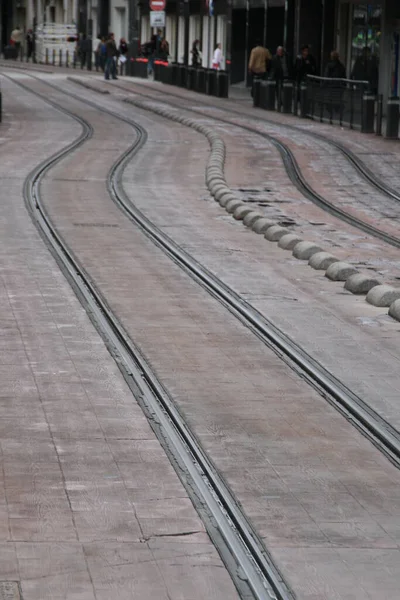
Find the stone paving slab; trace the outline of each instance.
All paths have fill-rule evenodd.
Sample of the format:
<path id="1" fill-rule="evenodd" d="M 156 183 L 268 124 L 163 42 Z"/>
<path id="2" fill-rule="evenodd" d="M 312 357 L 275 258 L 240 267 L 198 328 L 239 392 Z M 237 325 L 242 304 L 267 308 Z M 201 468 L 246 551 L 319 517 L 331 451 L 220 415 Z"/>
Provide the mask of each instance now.
<path id="1" fill-rule="evenodd" d="M 0 446 L 2 465 L 0 480 L 0 580 L 19 582 L 24 600 L 81 600 L 203 598 L 237 598 L 237 593 L 189 498 L 116 365 L 33 225 L 24 205 L 22 191 L 24 179 L 36 164 L 80 135 L 79 125 L 7 81 L 2 81 L 6 119 L 19 123 L 16 130 L 11 123 L 8 145 L 0 147 L 0 176 L 2 187 L 0 223 Z M 153 536 L 162 535 L 164 554 L 150 545 Z M 85 169 L 92 169 L 96 180 L 99 170 L 86 155 Z M 130 143 L 119 130 L 119 150 Z M 114 160 L 115 152 L 105 152 L 105 166 Z M 183 567 L 186 573 L 185 580 L 180 581 Z"/>
<path id="2" fill-rule="evenodd" d="M 364 562 L 362 550 L 367 549 L 378 557 L 384 548 L 398 557 L 398 543 L 390 533 L 387 519 L 397 522 L 399 499 L 399 472 L 348 423 L 218 304 L 202 291 L 131 225 L 110 200 L 106 191 L 84 198 L 88 213 L 95 209 L 119 224 L 118 245 L 112 228 L 103 230 L 103 253 L 99 256 L 98 235 L 92 228 L 86 232 L 68 225 L 64 207 L 67 197 L 72 217 L 80 204 L 72 181 L 57 194 L 59 182 L 49 175 L 43 185 L 43 195 L 48 209 L 56 221 L 59 210 L 62 217 L 60 229 L 96 282 L 165 385 L 266 542 L 273 557 L 293 584 L 298 599 L 348 598 L 354 591 L 355 575 L 338 560 L 332 560 L 340 549 L 351 549 L 355 572 Z M 209 216 L 218 212 L 215 203 L 201 203 L 195 189 L 202 176 L 200 156 L 209 152 L 201 137 L 196 142 L 179 146 L 176 151 L 157 159 L 156 168 L 144 168 L 155 155 L 153 146 L 149 145 L 127 171 L 126 188 L 143 210 L 163 221 L 167 232 L 171 226 L 158 199 L 166 199 L 166 191 L 162 186 L 164 172 L 173 173 L 175 165 L 186 160 L 191 167 L 193 190 L 186 182 L 177 180 L 174 195 L 167 196 L 170 206 L 177 202 L 191 214 L 192 224 L 179 229 L 185 244 L 197 248 L 204 260 L 212 260 L 212 268 L 226 276 L 227 248 L 237 248 L 236 256 L 253 256 L 258 273 L 266 274 L 265 245 L 257 249 L 258 236 L 249 237 L 240 223 L 227 228 L 225 222 Z M 193 133 L 137 110 L 134 115 L 148 130 L 151 141 L 172 138 L 194 140 Z M 244 274 L 250 264 L 233 261 L 227 264 L 235 278 L 234 287 L 243 292 L 261 292 L 253 285 L 247 286 Z M 298 560 L 295 550 L 309 553 L 309 580 L 304 577 L 304 561 Z M 398 584 L 397 573 L 389 573 L 385 593 Z M 374 598 L 360 581 L 357 590 L 359 597 Z M 272 274 L 267 286 L 263 280 L 261 296 L 271 292 L 274 285 Z M 281 559 L 282 553 L 293 558 L 289 564 Z M 257 487 L 245 486 L 252 480 L 259 482 Z M 213 255 L 214 239 L 220 252 Z M 77 151 L 74 158 L 79 165 L 81 153 Z M 284 267 L 278 266 L 276 270 L 284 274 Z M 136 176 L 141 186 L 133 185 Z M 372 564 L 369 577 L 374 577 Z M 284 285 L 280 279 L 274 286 Z"/>

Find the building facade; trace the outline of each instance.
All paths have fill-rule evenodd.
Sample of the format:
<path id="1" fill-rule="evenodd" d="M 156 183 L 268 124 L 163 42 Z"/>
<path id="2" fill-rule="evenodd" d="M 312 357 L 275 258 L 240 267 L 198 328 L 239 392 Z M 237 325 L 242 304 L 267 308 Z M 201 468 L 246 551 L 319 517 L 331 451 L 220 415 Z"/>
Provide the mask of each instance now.
<path id="1" fill-rule="evenodd" d="M 261 40 L 274 53 L 278 45 L 284 45 L 293 59 L 303 44 L 308 44 L 322 74 L 331 50 L 337 49 L 350 77 L 356 60 L 367 45 L 379 66 L 379 92 L 386 97 L 400 94 L 400 0 L 371 0 L 367 3 L 360 0 L 167 0 L 165 27 L 163 33 L 169 43 L 171 60 L 181 63 L 191 63 L 190 50 L 194 41 L 199 38 L 203 65 L 210 68 L 215 47 L 218 42 L 222 43 L 223 67 L 229 69 L 232 84 L 246 81 L 248 57 L 257 40 Z M 131 43 L 132 53 L 136 53 L 139 46 L 149 40 L 155 31 L 150 24 L 149 0 L 2 0 L 0 13 L 1 47 L 7 44 L 12 30 L 17 24 L 25 31 L 41 23 L 54 23 L 76 24 L 78 33 L 86 33 L 93 38 L 113 30 L 117 40 L 124 37 Z"/>

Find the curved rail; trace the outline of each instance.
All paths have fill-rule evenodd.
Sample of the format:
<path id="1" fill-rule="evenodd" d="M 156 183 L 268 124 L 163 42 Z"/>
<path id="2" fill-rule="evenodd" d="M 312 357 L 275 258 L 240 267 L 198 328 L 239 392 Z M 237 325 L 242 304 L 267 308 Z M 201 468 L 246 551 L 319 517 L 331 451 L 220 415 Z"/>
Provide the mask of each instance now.
<path id="1" fill-rule="evenodd" d="M 400 202 L 400 191 L 389 186 L 372 172 L 361 159 L 344 145 L 339 142 L 320 133 L 308 130 L 295 125 L 279 123 L 263 117 L 261 120 L 268 124 L 285 128 L 291 131 L 295 131 L 322 141 L 327 144 L 335 148 L 349 161 L 366 181 L 380 192 L 395 201 Z M 180 95 L 164 90 L 157 90 L 164 95 L 168 95 L 186 101 L 190 100 Z M 243 118 L 244 114 L 237 110 L 229 107 L 229 112 Z M 258 121 L 258 117 L 246 114 L 246 118 L 254 121 Z M 148 86 L 136 82 L 135 80 L 134 85 L 150 90 Z M 154 96 L 138 92 L 137 93 L 155 100 Z M 128 92 L 128 90 L 120 85 L 114 85 Z M 206 101 L 205 105 L 216 107 Z M 256 133 L 262 133 L 252 129 L 250 129 Z M 241 125 L 236 124 L 236 126 L 241 127 Z M 188 107 L 187 110 L 192 110 Z"/>
<path id="2" fill-rule="evenodd" d="M 221 116 L 215 116 L 195 108 L 183 106 L 184 110 L 242 129 L 266 139 L 277 149 L 281 156 L 286 171 L 291 181 L 304 197 L 308 199 L 314 204 L 333 216 L 373 237 L 377 238 L 394 247 L 400 248 L 400 238 L 392 235 L 367 223 L 336 206 L 328 200 L 316 192 L 306 180 L 301 170 L 293 153 L 288 146 L 274 136 L 265 132 L 261 132 L 254 128 L 247 125 L 237 123 L 234 121 Z M 139 92 L 137 94 L 158 102 L 150 95 Z M 162 100 L 163 103 L 176 108 L 176 106 Z M 179 96 L 183 101 L 187 100 Z M 118 86 L 128 92 L 125 88 Z M 400 194 L 398 198 L 400 200 Z"/>
<path id="3" fill-rule="evenodd" d="M 161 432 L 154 429 L 164 447 L 166 440 L 168 450 L 183 472 L 190 477 L 191 483 L 184 485 L 196 504 L 206 507 L 215 524 L 205 521 L 206 527 L 240 592 L 247 598 L 250 590 L 256 600 L 292 600 L 292 595 L 249 523 L 170 398 L 152 371 L 146 360 L 107 305 L 106 301 L 53 224 L 43 205 L 40 195 L 40 184 L 47 171 L 84 143 L 93 133 L 92 127 L 86 120 L 18 81 L 9 78 L 15 83 L 43 100 L 59 111 L 71 117 L 81 125 L 83 131 L 76 140 L 43 162 L 28 175 L 24 187 L 24 197 L 29 212 L 43 237 L 50 245 L 55 257 L 96 327 L 112 351 L 113 356 L 119 356 L 117 362 L 134 394 L 149 416 L 155 417 Z M 127 121 L 137 133 L 135 141 L 114 164 L 108 176 L 109 185 L 115 194 L 120 176 L 126 164 L 143 145 L 147 138 L 145 130 L 134 122 Z M 122 206 L 119 196 L 115 196 L 115 200 Z"/>
<path id="4" fill-rule="evenodd" d="M 215 298 L 219 301 L 274 352 L 293 369 L 299 373 L 354 425 L 376 445 L 396 466 L 400 468 L 400 432 L 392 426 L 358 396 L 350 390 L 261 313 L 206 268 L 198 262 L 148 219 L 128 198 L 121 184 L 122 170 L 133 154 L 128 150 L 114 167 L 109 176 L 109 188 L 112 199 L 139 228 L 179 266 Z M 106 108 L 47 82 L 42 82 L 58 91 L 132 126 L 137 129 L 142 128 L 132 120 Z"/>

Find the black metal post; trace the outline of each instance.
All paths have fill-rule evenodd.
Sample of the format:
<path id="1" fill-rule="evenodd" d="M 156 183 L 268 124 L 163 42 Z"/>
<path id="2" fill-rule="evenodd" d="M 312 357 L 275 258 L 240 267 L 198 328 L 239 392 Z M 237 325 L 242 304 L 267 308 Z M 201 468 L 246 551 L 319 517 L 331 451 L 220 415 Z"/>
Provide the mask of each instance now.
<path id="1" fill-rule="evenodd" d="M 305 118 L 307 117 L 308 107 L 308 94 L 307 83 L 303 82 L 300 87 L 300 116 L 301 118 Z"/>
<path id="2" fill-rule="evenodd" d="M 387 116 L 386 133 L 385 137 L 388 139 L 398 139 L 399 135 L 399 116 L 400 112 L 399 107 L 399 97 L 393 97 L 388 99 L 387 106 Z"/>
<path id="3" fill-rule="evenodd" d="M 362 100 L 362 120 L 361 131 L 364 133 L 374 133 L 375 104 L 375 94 L 364 93 Z"/>
<path id="4" fill-rule="evenodd" d="M 180 1 L 176 0 L 176 29 L 175 27 L 176 33 L 175 56 L 175 63 L 179 63 L 179 37 L 180 7 Z"/>
<path id="5" fill-rule="evenodd" d="M 49 63 L 49 50 L 47 47 L 45 50 L 45 64 L 48 65 Z"/>
<path id="6" fill-rule="evenodd" d="M 56 64 L 56 51 L 57 50 L 53 49 L 52 56 L 52 63 L 54 67 Z"/>
<path id="7" fill-rule="evenodd" d="M 354 89 L 353 85 L 350 89 L 350 129 L 353 129 L 354 113 Z"/>
<path id="8" fill-rule="evenodd" d="M 292 113 L 293 86 L 293 83 L 288 81 L 284 81 L 282 87 L 282 112 L 286 114 Z"/>
<path id="9" fill-rule="evenodd" d="M 226 50 L 225 54 L 226 58 L 226 70 L 228 73 L 228 85 L 229 87 L 232 55 L 232 8 L 233 0 L 227 0 L 227 18 L 226 41 Z"/>
<path id="10" fill-rule="evenodd" d="M 63 50 L 59 49 L 59 67 L 62 67 L 62 51 Z"/>
<path id="11" fill-rule="evenodd" d="M 265 88 L 265 103 L 264 107 L 261 97 L 260 100 L 260 105 L 264 108 L 268 110 L 275 110 L 276 89 L 277 87 L 275 80 L 267 80 L 264 87 L 264 83 L 262 83 L 262 88 L 266 87 Z"/>
<path id="12" fill-rule="evenodd" d="M 69 52 L 70 51 L 66 50 L 66 65 L 65 65 L 68 69 L 69 65 Z"/>
<path id="13" fill-rule="evenodd" d="M 383 110 L 383 96 L 384 95 L 380 94 L 378 95 L 377 104 L 376 126 L 376 135 L 381 137 L 382 133 Z"/>
<path id="14" fill-rule="evenodd" d="M 184 0 L 184 57 L 184 63 L 187 68 L 189 65 L 189 36 L 190 14 L 190 9 L 189 0 Z"/>

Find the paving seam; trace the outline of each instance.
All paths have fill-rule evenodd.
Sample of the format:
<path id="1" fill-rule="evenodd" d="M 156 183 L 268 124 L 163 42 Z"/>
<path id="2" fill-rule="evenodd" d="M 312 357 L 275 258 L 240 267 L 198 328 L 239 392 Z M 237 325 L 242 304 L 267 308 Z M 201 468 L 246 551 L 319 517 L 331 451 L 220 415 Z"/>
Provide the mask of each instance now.
<path id="1" fill-rule="evenodd" d="M 239 593 L 244 600 L 255 598 L 262 600 L 293 600 L 294 596 L 270 557 L 268 551 L 248 522 L 231 493 L 225 486 L 195 437 L 182 418 L 173 401 L 151 370 L 146 360 L 110 309 L 106 301 L 52 223 L 40 202 L 39 183 L 42 176 L 54 165 L 85 142 L 91 136 L 92 127 L 86 120 L 14 79 L 9 77 L 16 84 L 37 96 L 57 110 L 75 119 L 81 124 L 83 131 L 77 140 L 36 167 L 26 180 L 24 187 L 24 198 L 27 209 L 40 234 L 106 345 L 128 384 L 135 399 L 141 407 L 182 482 L 223 561 Z M 130 123 L 141 134 L 130 148 L 116 161 L 112 171 L 138 151 L 145 142 L 146 135 L 143 129 Z"/>
<path id="2" fill-rule="evenodd" d="M 266 318 L 194 259 L 158 228 L 133 205 L 123 192 L 120 193 L 126 198 L 116 197 L 118 204 L 144 232 L 157 245 L 186 272 L 227 308 L 285 362 L 294 370 L 303 377 L 329 402 L 357 428 L 398 467 L 400 466 L 400 433 L 381 417 L 359 397 L 354 394 Z M 53 88 L 99 110 L 129 124 L 135 128 L 141 128 L 134 121 L 121 116 L 90 101 L 79 97 L 70 92 L 66 92 L 55 85 L 43 82 Z M 192 120 L 172 113 L 174 119 L 183 124 Z M 210 141 L 215 140 L 215 132 L 209 129 Z M 194 129 L 205 127 L 194 121 Z M 122 158 L 121 162 L 130 155 L 128 150 Z M 166 111 L 161 105 L 160 111 Z M 222 156 L 217 156 L 219 162 Z M 128 204 L 123 203 L 127 200 Z"/>

